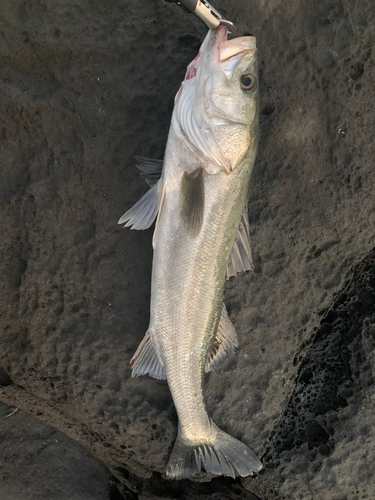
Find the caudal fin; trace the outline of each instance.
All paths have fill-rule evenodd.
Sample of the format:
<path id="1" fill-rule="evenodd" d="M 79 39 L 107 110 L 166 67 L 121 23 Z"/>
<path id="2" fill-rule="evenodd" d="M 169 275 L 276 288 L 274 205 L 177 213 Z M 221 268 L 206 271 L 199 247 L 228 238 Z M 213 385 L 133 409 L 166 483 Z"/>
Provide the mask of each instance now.
<path id="1" fill-rule="evenodd" d="M 215 475 L 223 475 L 235 478 L 237 472 L 242 477 L 251 475 L 258 472 L 263 466 L 263 465 L 252 450 L 242 443 L 219 429 L 216 425 L 212 423 L 215 434 L 210 442 L 193 444 L 178 436 L 167 466 L 166 475 L 169 479 L 179 479 L 190 478 L 202 470 Z"/>

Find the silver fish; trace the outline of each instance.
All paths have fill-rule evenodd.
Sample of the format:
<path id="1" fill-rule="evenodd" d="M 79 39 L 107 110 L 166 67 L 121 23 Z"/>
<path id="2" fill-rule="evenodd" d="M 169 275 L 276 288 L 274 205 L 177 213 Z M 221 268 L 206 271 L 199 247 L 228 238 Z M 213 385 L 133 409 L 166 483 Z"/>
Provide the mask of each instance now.
<path id="1" fill-rule="evenodd" d="M 246 206 L 249 182 L 256 154 L 259 131 L 259 102 L 256 39 L 248 36 L 227 40 L 227 27 L 221 24 L 217 29 L 209 31 L 197 56 L 188 67 L 185 78 L 176 97 L 166 149 L 164 162 L 139 158 L 139 167 L 151 188 L 119 221 L 135 229 L 147 229 L 157 219 L 153 241 L 154 251 L 152 277 L 150 326 L 133 359 L 133 376 L 148 374 L 154 378 L 167 379 L 179 418 L 178 435 L 167 466 L 166 477 L 173 479 L 189 478 L 203 469 L 209 473 L 234 477 L 251 475 L 262 468 L 262 463 L 248 447 L 219 429 L 208 416 L 204 404 L 202 387 L 204 372 L 210 371 L 224 356 L 238 345 L 237 337 L 223 302 L 223 290 L 225 278 L 252 267 Z"/>

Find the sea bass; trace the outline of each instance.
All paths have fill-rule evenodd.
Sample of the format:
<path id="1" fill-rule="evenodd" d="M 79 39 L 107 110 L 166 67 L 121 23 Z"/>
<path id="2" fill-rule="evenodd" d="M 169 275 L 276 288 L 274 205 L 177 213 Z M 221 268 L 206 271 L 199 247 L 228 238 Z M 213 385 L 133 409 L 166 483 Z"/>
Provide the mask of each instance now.
<path id="1" fill-rule="evenodd" d="M 185 78 L 177 94 L 163 164 L 153 160 L 140 159 L 139 167 L 151 188 L 119 221 L 135 229 L 147 229 L 157 219 L 153 242 L 154 251 L 152 277 L 150 322 L 148 330 L 133 358 L 133 376 L 148 374 L 154 378 L 167 379 L 179 419 L 178 435 L 167 466 L 166 476 L 171 479 L 189 478 L 203 469 L 209 473 L 234 477 L 251 475 L 262 467 L 262 463 L 248 447 L 219 429 L 208 416 L 205 408 L 202 389 L 204 373 L 211 370 L 226 354 L 238 345 L 236 334 L 223 303 L 223 290 L 226 277 L 252 267 L 246 206 L 250 177 L 255 158 L 259 132 L 259 104 L 256 38 L 248 36 L 227 40 L 227 27 L 222 24 L 217 29 L 209 31 L 196 58 L 188 67 Z"/>

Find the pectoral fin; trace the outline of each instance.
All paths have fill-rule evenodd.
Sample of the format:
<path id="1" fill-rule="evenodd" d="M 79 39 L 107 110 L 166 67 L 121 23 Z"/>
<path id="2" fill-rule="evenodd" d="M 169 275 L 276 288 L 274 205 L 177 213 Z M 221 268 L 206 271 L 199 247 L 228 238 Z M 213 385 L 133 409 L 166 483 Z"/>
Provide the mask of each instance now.
<path id="1" fill-rule="evenodd" d="M 243 272 L 249 270 L 253 271 L 254 269 L 251 251 L 250 243 L 249 226 L 247 205 L 241 220 L 235 242 L 228 262 L 227 275 L 227 279 L 232 276 L 235 276 L 239 272 Z"/>
<path id="2" fill-rule="evenodd" d="M 208 372 L 212 370 L 216 365 L 238 346 L 238 341 L 234 326 L 229 318 L 226 308 L 223 302 L 221 317 L 216 336 L 207 352 L 205 364 L 205 371 Z"/>
<path id="3" fill-rule="evenodd" d="M 198 236 L 202 226 L 204 213 L 204 188 L 203 169 L 200 167 L 190 174 L 184 172 L 181 183 L 180 198 L 180 214 L 186 229 L 192 238 L 196 238 Z"/>

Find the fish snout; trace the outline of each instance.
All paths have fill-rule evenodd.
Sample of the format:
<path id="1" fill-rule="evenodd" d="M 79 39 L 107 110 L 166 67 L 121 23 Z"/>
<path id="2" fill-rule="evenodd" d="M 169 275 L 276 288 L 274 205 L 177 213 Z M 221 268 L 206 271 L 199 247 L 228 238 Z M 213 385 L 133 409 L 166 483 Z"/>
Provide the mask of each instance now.
<path id="1" fill-rule="evenodd" d="M 225 62 L 232 58 L 241 55 L 239 54 L 245 55 L 245 54 L 256 50 L 256 37 L 252 36 L 247 36 L 225 41 L 220 44 L 219 51 L 219 56 L 220 62 Z"/>

